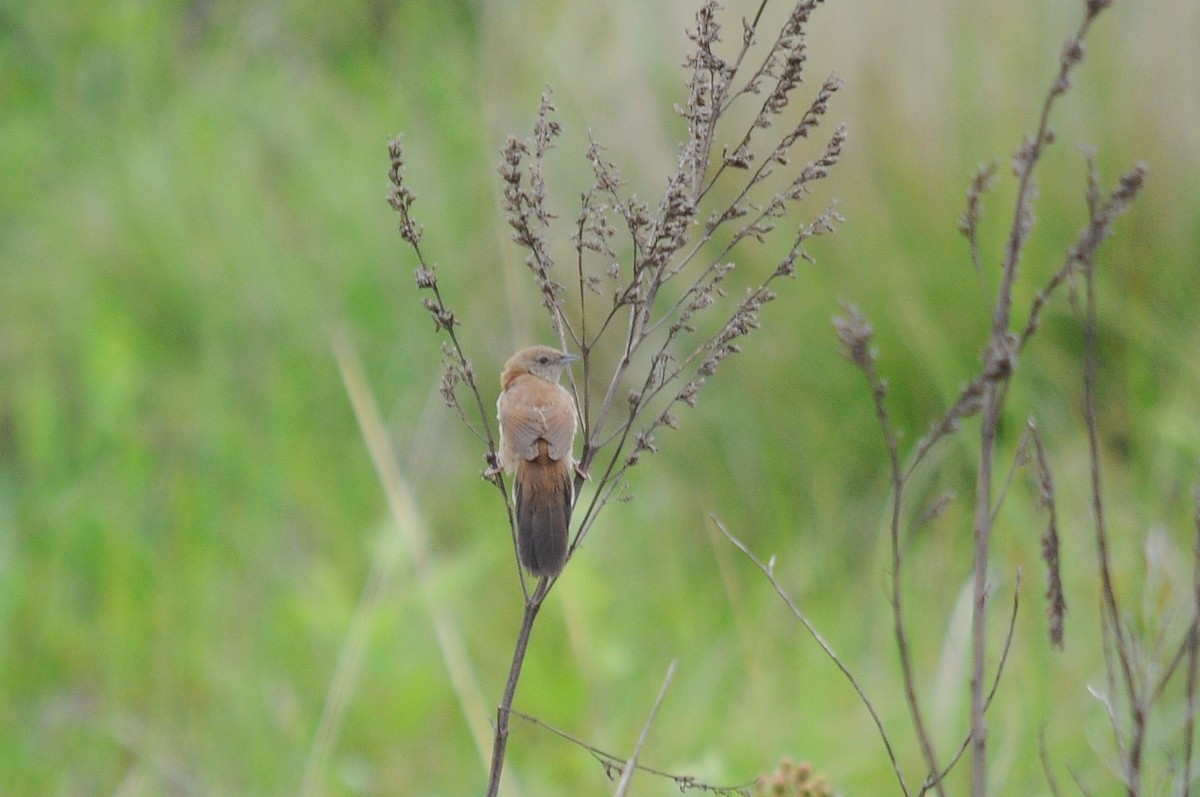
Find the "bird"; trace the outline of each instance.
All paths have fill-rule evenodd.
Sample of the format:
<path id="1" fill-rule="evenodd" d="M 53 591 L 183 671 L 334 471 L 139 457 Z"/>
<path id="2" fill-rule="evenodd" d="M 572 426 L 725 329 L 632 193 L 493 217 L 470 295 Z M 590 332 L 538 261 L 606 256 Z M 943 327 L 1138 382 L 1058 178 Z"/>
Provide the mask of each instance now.
<path id="1" fill-rule="evenodd" d="M 575 497 L 573 444 L 577 426 L 576 404 L 571 395 L 559 382 L 562 370 L 579 357 L 544 345 L 536 345 L 519 350 L 508 359 L 501 373 L 501 392 L 496 403 L 500 430 L 499 466 L 513 474 L 513 498 L 516 518 L 518 559 L 523 567 L 535 577 L 554 577 L 560 574 L 566 562 L 570 516 Z"/>

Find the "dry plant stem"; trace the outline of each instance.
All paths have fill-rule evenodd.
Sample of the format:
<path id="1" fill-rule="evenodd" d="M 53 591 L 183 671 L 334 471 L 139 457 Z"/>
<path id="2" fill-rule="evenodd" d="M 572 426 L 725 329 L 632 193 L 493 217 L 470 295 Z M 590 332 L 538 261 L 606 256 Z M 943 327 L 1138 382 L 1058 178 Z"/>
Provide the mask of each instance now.
<path id="1" fill-rule="evenodd" d="M 1131 713 L 1131 726 L 1123 773 L 1130 796 L 1141 794 L 1141 770 L 1148 706 L 1133 667 L 1111 571 L 1108 531 L 1104 512 L 1102 474 L 1100 460 L 1099 425 L 1096 407 L 1096 373 L 1097 369 L 1096 338 L 1097 331 L 1094 263 L 1090 260 L 1083 264 L 1086 295 L 1084 374 L 1084 416 L 1088 435 L 1093 516 L 1095 528 L 1102 586 L 1104 626 L 1111 635 L 1112 645 L 1106 648 L 1106 654 L 1115 651 Z M 1119 732 L 1119 725 L 1114 724 L 1114 731 Z"/>
<path id="2" fill-rule="evenodd" d="M 487 792 L 488 797 L 497 797 L 505 759 L 507 742 L 509 731 L 509 719 L 515 694 L 533 625 L 539 611 L 553 583 L 550 579 L 542 578 L 534 592 L 526 601 L 510 668 L 500 705 L 497 710 L 496 723 L 493 738 L 493 747 Z"/>
<path id="3" fill-rule="evenodd" d="M 1007 632 L 999 663 L 985 702 L 985 711 L 989 708 L 996 694 L 1011 648 L 1019 605 L 1019 601 L 1021 578 L 1021 572 L 1018 568 L 1016 574 L 1012 608 Z M 923 785 L 919 795 L 923 795 L 931 788 L 942 781 L 954 767 L 969 747 L 972 737 L 968 733 L 951 759 L 941 771 L 931 774 Z"/>
<path id="4" fill-rule="evenodd" d="M 1114 736 L 1114 743 L 1122 760 L 1126 759 L 1126 746 L 1121 724 L 1111 696 L 1117 694 L 1117 686 L 1113 663 L 1111 627 L 1105 616 L 1105 609 L 1102 596 L 1099 607 L 1101 620 L 1102 644 L 1102 650 L 1104 655 L 1106 686 L 1106 691 L 1102 693 L 1090 685 L 1087 687 L 1090 694 L 1098 700 L 1104 708 Z"/>
<path id="5" fill-rule="evenodd" d="M 474 369 L 463 348 L 456 331 L 459 321 L 456 315 L 446 304 L 441 293 L 435 269 L 426 261 L 420 245 L 423 229 L 411 215 L 411 208 L 417 196 L 409 189 L 405 180 L 405 158 L 402 138 L 398 137 L 389 142 L 389 180 L 392 185 L 388 197 L 389 204 L 400 215 L 399 228 L 402 239 L 409 244 L 419 263 L 414 275 L 418 289 L 432 292 L 432 298 L 425 298 L 422 303 L 435 323 L 435 332 L 444 331 L 450 341 L 441 345 L 445 359 L 441 392 L 446 404 L 455 409 L 463 423 L 486 447 L 485 460 L 488 466 L 485 474 L 495 485 L 503 498 L 508 518 L 513 552 L 523 596 L 527 603 L 530 598 L 529 590 L 517 556 L 516 523 L 503 472 L 500 467 L 489 413 L 475 378 Z M 469 420 L 457 397 L 456 386 L 461 383 L 468 385 L 480 423 L 478 428 Z"/>
<path id="6" fill-rule="evenodd" d="M 1150 692 L 1149 703 L 1153 704 L 1161 697 L 1169 685 L 1174 675 L 1183 664 L 1187 661 L 1192 643 L 1190 625 L 1189 630 L 1181 639 L 1178 647 L 1172 657 L 1170 662 L 1162 671 Z"/>
<path id="7" fill-rule="evenodd" d="M 801 244 L 809 238 L 830 232 L 840 218 L 831 207 L 798 232 L 792 250 L 783 263 L 733 309 L 720 334 L 730 333 L 726 339 L 714 338 L 699 346 L 669 370 L 666 364 L 673 360 L 669 350 L 684 325 L 677 320 L 654 352 L 641 384 L 631 395 L 629 413 L 616 429 L 604 436 L 603 431 L 636 352 L 648 343 L 648 338 L 679 311 L 684 302 L 714 289 L 727 270 L 722 270 L 722 259 L 735 245 L 726 245 L 667 312 L 656 320 L 651 318 L 657 288 L 676 275 L 711 238 L 729 211 L 720 214 L 720 221 L 706 227 L 698 243 L 674 266 L 665 261 L 652 276 L 644 298 L 631 302 L 623 350 L 595 416 L 582 418 L 585 441 L 580 458 L 581 469 L 588 471 L 596 453 L 614 443 L 612 451 L 578 527 L 569 551 L 574 552 L 590 529 L 595 516 L 620 487 L 625 472 L 636 463 L 638 452 L 656 450 L 651 440 L 653 431 L 662 425 L 673 426 L 670 408 L 679 401 L 692 402 L 681 391 L 654 421 L 635 435 L 634 422 L 662 391 L 685 376 L 689 368 L 697 368 L 702 378 L 711 375 L 720 359 L 739 350 L 728 342 L 758 326 L 752 314 L 776 296 L 768 287 L 778 276 L 792 276 L 795 260 L 805 256 Z M 797 201 L 807 182 L 823 178 L 839 156 L 845 133 L 840 126 L 833 134 L 821 158 L 805 167 L 793 183 L 794 194 L 781 194 L 733 236 L 735 244 L 749 236 L 760 237 L 770 230 L 767 219 L 783 215 L 785 201 Z M 805 117 L 807 127 L 814 126 L 839 82 L 830 78 Z M 601 182 L 612 186 L 616 180 L 606 171 L 601 172 Z M 599 171 L 606 168 L 593 147 L 593 161 Z M 587 348 L 584 352 L 585 390 L 589 378 Z M 632 457 L 626 453 L 631 438 L 636 441 Z M 685 206 L 693 207 L 698 197 L 686 197 Z M 576 482 L 577 489 L 583 485 L 580 477 Z"/>
<path id="8" fill-rule="evenodd" d="M 992 471 L 996 430 L 1001 409 L 996 383 L 990 381 L 985 387 L 981 437 L 980 466 L 977 476 L 974 534 L 972 613 L 971 727 L 972 769 L 971 792 L 974 797 L 983 797 L 986 792 L 986 728 L 984 714 L 983 681 L 986 662 L 986 622 L 988 557 L 992 524 L 991 499 Z"/>
<path id="9" fill-rule="evenodd" d="M 672 660 L 669 666 L 660 691 L 643 727 L 633 751 L 623 767 L 618 785 L 614 791 L 614 797 L 624 797 L 627 793 L 632 780 L 633 773 L 637 767 L 637 761 L 646 742 L 651 728 L 673 679 L 677 665 L 677 660 Z"/>
<path id="10" fill-rule="evenodd" d="M 886 402 L 887 388 L 875 369 L 873 358 L 866 356 L 857 361 L 871 388 L 876 413 L 884 438 L 888 455 L 892 497 L 889 528 L 892 559 L 891 566 L 891 599 L 894 634 L 899 655 L 906 698 L 915 733 L 930 775 L 939 772 L 938 760 L 931 738 L 925 725 L 916 689 L 916 682 L 907 635 L 903 606 L 903 561 L 900 531 L 905 480 L 900 461 L 896 436 L 891 424 Z M 945 795 L 941 777 L 932 778 L 932 786 L 939 795 Z"/>
<path id="11" fill-rule="evenodd" d="M 1200 487 L 1195 487 L 1193 493 L 1195 535 L 1193 545 L 1193 619 L 1186 638 L 1187 664 L 1185 687 L 1185 696 L 1187 707 L 1187 714 L 1184 727 L 1182 790 L 1183 797 L 1190 797 L 1191 787 L 1192 752 L 1197 701 L 1197 680 L 1200 663 L 1200 595 Z"/>
<path id="12" fill-rule="evenodd" d="M 1045 727 L 1039 729 L 1039 757 L 1052 797 L 1061 797 L 1061 792 L 1056 779 L 1054 776 L 1045 739 Z"/>
<path id="13" fill-rule="evenodd" d="M 400 462 L 367 382 L 356 352 L 344 330 L 336 330 L 331 337 L 333 351 L 361 433 L 387 500 L 395 530 L 410 552 L 413 573 L 424 597 L 431 625 L 462 712 L 484 767 L 488 765 L 490 728 L 484 719 L 487 705 L 479 686 L 456 621 L 442 601 L 435 599 L 430 588 L 431 555 L 428 531 L 424 526 L 411 487 L 400 467 Z M 321 720 L 321 750 L 316 749 L 307 765 L 301 795 L 315 793 L 322 760 L 326 759 L 334 736 L 327 729 L 337 728 L 349 695 L 342 683 L 357 671 L 361 653 L 354 648 L 365 648 L 374 604 L 386 594 L 385 586 L 392 566 L 383 548 L 389 539 L 382 537 L 373 561 L 370 574 L 345 643 Z"/>
<path id="14" fill-rule="evenodd" d="M 592 745 L 584 740 L 551 725 L 537 718 L 513 709 L 510 715 L 542 728 L 557 736 L 582 748 L 591 754 L 600 762 L 610 779 L 616 779 L 622 770 L 626 760 Z M 639 771 L 673 781 L 681 792 L 692 790 L 721 795 L 746 795 L 755 782 L 749 781 L 741 784 L 726 786 L 704 783 L 692 776 L 672 773 L 636 762 L 633 767 Z"/>
<path id="15" fill-rule="evenodd" d="M 907 797 L 910 793 L 882 721 L 874 706 L 857 680 L 808 617 L 799 607 L 775 577 L 773 569 L 773 562 L 769 565 L 762 563 L 743 542 L 732 534 L 718 517 L 710 514 L 710 518 L 726 538 L 762 572 L 780 597 L 830 659 L 850 683 L 872 718 L 876 726 L 903 794 Z"/>
<path id="16" fill-rule="evenodd" d="M 1012 160 L 1018 179 L 1017 195 L 1002 267 L 1002 275 L 993 314 L 992 328 L 985 363 L 980 440 L 980 465 L 978 470 L 975 506 L 972 605 L 971 726 L 972 736 L 971 795 L 982 797 L 986 794 L 986 734 L 984 688 L 986 661 L 987 579 L 993 511 L 991 494 L 997 429 L 1003 410 L 1006 384 L 1014 368 L 1018 340 L 1010 330 L 1013 289 L 1025 243 L 1033 225 L 1034 172 L 1045 146 L 1054 140 L 1048 121 L 1055 102 L 1070 87 L 1070 73 L 1083 57 L 1083 40 L 1094 18 L 1107 3 L 1089 0 L 1084 18 L 1076 32 L 1064 48 L 1057 77 L 1044 101 L 1036 133 L 1024 143 Z"/>
<path id="17" fill-rule="evenodd" d="M 959 229 L 968 239 L 971 261 L 979 282 L 981 295 L 988 298 L 990 292 L 981 259 L 978 235 L 978 224 L 982 216 L 981 198 L 994 186 L 998 163 L 994 161 L 979 167 L 968 191 L 966 207 L 960 220 Z"/>
<path id="18" fill-rule="evenodd" d="M 1113 220 L 1124 212 L 1143 184 L 1147 167 L 1140 163 L 1122 177 L 1118 185 L 1103 202 L 1095 163 L 1089 154 L 1089 224 L 1072 250 L 1072 255 L 1079 266 L 1085 285 L 1083 412 L 1088 435 L 1092 504 L 1102 589 L 1101 610 L 1106 669 L 1110 696 L 1116 692 L 1116 673 L 1118 669 L 1130 713 L 1127 739 L 1109 698 L 1106 702 L 1118 748 L 1123 755 L 1124 777 L 1128 792 L 1133 795 L 1141 792 L 1142 760 L 1149 709 L 1159 689 L 1144 684 L 1135 670 L 1134 642 L 1128 639 L 1112 576 L 1108 529 L 1104 511 L 1099 426 L 1096 404 L 1097 357 L 1096 350 L 1097 321 L 1096 316 L 1095 255 L 1098 246 L 1110 232 Z M 1172 672 L 1178 664 L 1172 663 L 1167 672 Z"/>
<path id="19" fill-rule="evenodd" d="M 1009 316 L 1012 304 L 1012 292 L 1025 242 L 1033 226 L 1034 171 L 1046 145 L 1052 142 L 1054 137 L 1049 126 L 1049 120 L 1055 101 L 1069 89 L 1071 72 L 1083 59 L 1083 41 L 1094 19 L 1107 3 L 1088 1 L 1086 13 L 1076 32 L 1064 48 L 1057 77 L 1043 103 L 1037 131 L 1032 139 L 1028 139 L 1013 158 L 1018 177 L 1018 186 L 1013 216 L 1003 263 L 1003 275 L 995 308 L 992 332 L 994 338 L 1006 335 L 1009 330 Z"/>
<path id="20" fill-rule="evenodd" d="M 909 471 L 905 471 L 901 465 L 896 434 L 892 427 L 886 403 L 887 387 L 875 368 L 876 353 L 872 347 L 873 328 L 856 306 L 844 305 L 845 316 L 835 317 L 834 324 L 847 355 L 862 372 L 871 391 L 875 410 L 887 451 L 892 494 L 889 533 L 891 555 L 891 602 L 894 632 L 910 717 L 929 774 L 921 793 L 933 787 L 940 796 L 944 794 L 942 782 L 946 770 L 942 770 L 925 724 L 916 690 L 916 677 L 913 669 L 904 613 L 903 592 L 903 561 L 900 532 L 904 491 Z M 939 425 L 942 429 L 937 436 L 949 433 L 953 409 Z M 919 447 L 913 459 L 918 460 L 925 452 Z"/>
<path id="21" fill-rule="evenodd" d="M 1042 556 L 1047 568 L 1045 598 L 1049 637 L 1052 645 L 1062 651 L 1064 644 L 1064 626 L 1067 607 L 1061 576 L 1061 557 L 1054 483 L 1047 456 L 1037 427 L 1031 417 L 1025 426 L 1034 444 L 1034 462 L 1038 483 L 1039 495 L 1037 504 L 1048 512 L 1047 527 L 1041 539 Z"/>

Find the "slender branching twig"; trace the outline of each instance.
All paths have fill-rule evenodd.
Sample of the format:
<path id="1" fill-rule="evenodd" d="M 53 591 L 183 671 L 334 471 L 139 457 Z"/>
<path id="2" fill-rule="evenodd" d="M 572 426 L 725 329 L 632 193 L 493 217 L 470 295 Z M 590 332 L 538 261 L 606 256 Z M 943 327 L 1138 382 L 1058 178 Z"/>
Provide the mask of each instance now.
<path id="1" fill-rule="evenodd" d="M 753 554 L 743 542 L 731 533 L 716 516 L 710 516 L 713 522 L 726 538 L 761 571 L 784 602 L 850 684 L 867 710 L 876 726 L 902 792 L 907 797 L 910 793 L 881 717 L 870 699 L 851 671 L 808 617 L 799 607 L 774 575 L 774 558 L 765 564 Z"/>
<path id="2" fill-rule="evenodd" d="M 1193 610 L 1192 619 L 1186 636 L 1187 666 L 1185 682 L 1185 697 L 1187 712 L 1184 726 L 1183 743 L 1183 768 L 1181 778 L 1182 794 L 1187 797 L 1191 794 L 1193 745 L 1197 704 L 1197 684 L 1200 667 L 1200 485 L 1192 490 L 1194 514 L 1193 563 L 1193 577 L 1192 590 Z"/>
<path id="3" fill-rule="evenodd" d="M 1056 101 L 1069 89 L 1072 70 L 1084 59 L 1083 40 L 1094 19 L 1106 3 L 1088 1 L 1081 25 L 1063 48 L 1057 76 L 1044 101 L 1035 135 L 1027 138 L 1011 161 L 1019 183 L 1002 266 L 1002 274 L 993 312 L 991 333 L 984 357 L 980 458 L 975 499 L 974 560 L 972 617 L 971 722 L 973 742 L 971 792 L 974 797 L 982 797 L 986 792 L 986 726 L 984 716 L 984 687 L 988 590 L 987 576 L 993 520 L 992 483 L 997 431 L 1006 396 L 1005 387 L 1015 367 L 1019 343 L 1010 326 L 1013 292 L 1025 244 L 1034 224 L 1033 204 L 1036 196 L 1035 170 L 1046 147 L 1055 139 L 1048 121 Z"/>
<path id="4" fill-rule="evenodd" d="M 1039 757 L 1046 780 L 1051 793 L 1052 797 L 1061 797 L 1062 794 L 1057 781 L 1054 775 L 1045 738 L 1045 728 L 1041 727 L 1038 733 L 1038 743 Z"/>
<path id="5" fill-rule="evenodd" d="M 940 789 L 940 768 L 917 698 L 903 604 L 903 563 L 900 534 L 904 490 L 911 475 L 937 444 L 958 430 L 963 419 L 980 414 L 979 458 L 974 496 L 970 703 L 971 795 L 982 797 L 986 792 L 986 710 L 991 698 L 986 683 L 989 552 L 993 528 L 1014 470 L 997 490 L 995 475 L 998 431 L 1017 358 L 1036 329 L 1049 296 L 1074 274 L 1091 267 L 1096 249 L 1111 230 L 1111 222 L 1126 209 L 1140 187 L 1145 167 L 1137 166 L 1107 198 L 1102 198 L 1093 178 L 1089 188 L 1089 222 L 1046 287 L 1036 295 L 1026 322 L 1017 334 L 1012 325 L 1013 296 L 1020 265 L 1033 226 L 1037 187 L 1035 173 L 1046 147 L 1055 139 L 1049 120 L 1056 102 L 1069 88 L 1073 70 L 1084 58 L 1084 40 L 1096 16 L 1109 4 L 1104 0 L 1089 0 L 1078 28 L 1063 48 L 1057 74 L 1043 102 L 1036 129 L 1016 152 L 1011 162 L 1017 181 L 1016 198 L 1001 261 L 1001 275 L 991 311 L 991 326 L 983 352 L 981 368 L 915 446 L 904 465 L 888 414 L 886 381 L 876 372 L 871 323 L 853 306 L 833 322 L 849 358 L 866 376 L 887 449 L 891 487 L 891 597 L 894 629 L 909 710 L 917 740 L 932 777 L 926 785 Z M 1057 523 L 1049 461 L 1035 426 L 1029 426 L 1012 467 L 1031 459 L 1038 477 L 1038 504 L 1049 511 L 1048 528 L 1042 539 L 1043 557 L 1048 567 L 1047 593 L 1051 642 L 1061 647 L 1065 605 L 1059 569 Z M 987 295 L 978 231 L 983 197 L 995 183 L 995 164 L 979 167 L 971 183 L 959 229 L 968 240 L 970 260 Z M 1118 622 L 1109 621 L 1123 669 L 1126 674 L 1129 654 Z M 1106 539 L 1101 540 L 1103 556 L 1107 557 Z M 1132 683 L 1127 673 L 1121 681 Z M 1032 442 L 1032 458 L 1026 448 Z"/>
<path id="6" fill-rule="evenodd" d="M 1013 170 L 1018 180 L 1017 193 L 1005 251 L 999 288 L 993 309 L 991 333 L 985 350 L 983 371 L 979 465 L 975 499 L 971 695 L 972 759 L 971 793 L 977 797 L 986 794 L 986 736 L 984 682 L 986 655 L 989 551 L 994 519 L 993 472 L 998 425 L 1004 408 L 1007 384 L 1014 370 L 1022 341 L 1010 328 L 1013 291 L 1026 242 L 1033 227 L 1036 190 L 1035 171 L 1045 149 L 1055 138 L 1048 122 L 1055 103 L 1069 88 L 1073 69 L 1084 59 L 1083 41 L 1093 21 L 1108 2 L 1087 2 L 1083 20 L 1062 51 L 1058 73 L 1043 103 L 1036 133 L 1026 139 L 1012 159 Z M 973 226 L 969 226 L 968 237 L 973 241 Z M 987 181 L 977 179 L 976 185 L 984 185 Z"/>
<path id="7" fill-rule="evenodd" d="M 1034 465 L 1038 483 L 1037 507 L 1048 511 L 1047 527 L 1041 539 L 1042 558 L 1047 567 L 1046 586 L 1046 608 L 1050 641 L 1053 646 L 1061 650 L 1064 645 L 1064 623 L 1067 606 L 1062 582 L 1059 537 L 1054 482 L 1041 436 L 1032 418 L 1027 421 L 1027 428 L 1034 444 Z"/>
<path id="8" fill-rule="evenodd" d="M 614 797 L 624 797 L 627 793 L 641 753 L 649 736 L 649 733 L 668 690 L 673 680 L 678 660 L 673 660 L 670 664 L 659 693 L 643 727 L 633 750 L 623 766 L 618 784 L 614 791 Z"/>
<path id="9" fill-rule="evenodd" d="M 386 587 L 396 566 L 396 557 L 387 553 L 397 536 L 407 545 L 416 582 L 425 599 L 429 618 L 441 655 L 478 752 L 486 767 L 489 753 L 489 728 L 484 720 L 486 704 L 457 625 L 443 601 L 436 599 L 431 584 L 432 558 L 428 532 L 418 510 L 417 502 L 377 407 L 356 352 L 345 333 L 337 329 L 331 337 L 332 348 L 361 433 L 387 501 L 392 520 L 391 529 L 381 537 L 372 566 L 348 630 L 321 717 L 300 790 L 302 797 L 318 793 L 324 763 L 329 757 L 366 648 L 374 612 L 386 601 Z"/>
<path id="10" fill-rule="evenodd" d="M 543 729 L 587 751 L 600 762 L 607 776 L 614 781 L 619 777 L 627 760 L 612 753 L 607 752 L 576 736 L 547 723 L 538 718 L 513 709 L 511 715 Z M 693 791 L 724 796 L 739 795 L 748 796 L 754 781 L 728 786 L 705 783 L 690 775 L 674 773 L 635 762 L 634 769 L 672 781 L 681 793 Z"/>
<path id="11" fill-rule="evenodd" d="M 1114 721 L 1114 731 L 1118 736 L 1118 747 L 1123 750 L 1123 774 L 1130 794 L 1135 795 L 1141 792 L 1142 756 L 1144 748 L 1147 717 L 1151 698 L 1135 668 L 1132 640 L 1128 639 L 1112 573 L 1109 533 L 1104 510 L 1102 472 L 1096 392 L 1098 357 L 1096 352 L 1097 312 L 1095 277 L 1095 253 L 1100 243 L 1110 234 L 1113 221 L 1125 211 L 1143 184 L 1147 168 L 1142 163 L 1122 177 L 1117 188 L 1103 201 L 1094 159 L 1088 152 L 1089 206 L 1089 223 L 1072 253 L 1082 275 L 1085 291 L 1083 392 L 1083 412 L 1089 447 L 1091 500 L 1102 590 L 1103 630 L 1109 643 L 1105 648 L 1111 683 L 1114 657 L 1131 714 L 1127 738 L 1122 741 L 1120 725 Z"/>
<path id="12" fill-rule="evenodd" d="M 493 747 L 489 773 L 488 790 L 489 797 L 493 797 L 497 794 L 503 770 L 509 732 L 509 717 L 534 622 L 552 583 L 550 579 L 542 578 L 539 582 L 534 592 L 526 601 L 510 668 L 497 714 L 493 740 Z"/>
<path id="13" fill-rule="evenodd" d="M 858 309 L 852 305 L 846 305 L 844 316 L 834 318 L 835 329 L 848 357 L 864 374 L 873 397 L 876 416 L 882 432 L 887 451 L 891 484 L 891 504 L 889 530 L 891 557 L 891 599 L 894 634 L 898 651 L 907 704 L 915 733 L 929 773 L 937 773 L 940 768 L 931 737 L 926 727 L 916 690 L 916 679 L 912 662 L 903 609 L 901 523 L 905 481 L 896 435 L 892 427 L 886 403 L 887 386 L 875 369 L 875 353 L 871 345 L 873 329 Z M 932 780 L 934 790 L 944 797 L 944 790 L 939 777 Z"/>
<path id="14" fill-rule="evenodd" d="M 1011 649 L 1019 607 L 1019 601 L 1021 578 L 1021 572 L 1019 568 L 1016 573 L 1012 607 L 1004 643 L 998 665 L 985 701 L 985 711 L 990 707 L 999 687 Z M 928 777 L 921 790 L 920 794 L 924 794 L 947 776 L 970 746 L 971 738 L 969 732 L 944 768 Z"/>

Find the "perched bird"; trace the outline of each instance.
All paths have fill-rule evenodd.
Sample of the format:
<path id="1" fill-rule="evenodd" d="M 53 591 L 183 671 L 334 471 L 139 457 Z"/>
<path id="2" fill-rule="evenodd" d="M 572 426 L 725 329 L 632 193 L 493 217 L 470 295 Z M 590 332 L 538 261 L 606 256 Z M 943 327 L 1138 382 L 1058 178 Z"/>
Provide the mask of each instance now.
<path id="1" fill-rule="evenodd" d="M 513 474 L 518 554 L 521 564 L 534 576 L 554 577 L 560 573 L 566 561 L 570 515 L 574 499 L 574 462 L 572 449 L 576 428 L 576 406 L 571 394 L 558 383 L 562 369 L 579 357 L 539 344 L 517 351 L 506 363 L 501 375 L 501 392 L 497 404 L 500 433 L 500 465 Z"/>

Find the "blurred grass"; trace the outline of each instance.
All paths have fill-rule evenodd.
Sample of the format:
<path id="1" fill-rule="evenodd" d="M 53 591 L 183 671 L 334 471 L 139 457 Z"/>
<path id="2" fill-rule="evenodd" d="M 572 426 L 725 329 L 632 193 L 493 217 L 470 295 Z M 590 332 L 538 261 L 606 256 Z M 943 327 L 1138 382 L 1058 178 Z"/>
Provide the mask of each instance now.
<path id="1" fill-rule="evenodd" d="M 364 663 L 322 785 L 329 794 L 474 792 L 484 780 L 425 611 L 432 598 L 456 621 L 487 695 L 499 696 L 520 611 L 509 552 L 473 441 L 437 402 L 437 348 L 384 199 L 387 137 L 403 130 L 426 241 L 481 373 L 491 373 L 513 346 L 546 334 L 496 203 L 495 152 L 508 132 L 526 133 L 543 83 L 552 83 L 566 132 L 550 182 L 565 216 L 586 180 L 582 141 L 591 127 L 642 196 L 654 196 L 674 161 L 686 4 L 528 2 L 17 5 L 0 9 L 0 521 L 0 789 L 13 794 L 295 793 L 334 668 L 388 513 L 330 350 L 329 329 L 348 328 L 437 542 L 426 594 L 404 561 L 372 627 Z M 865 711 L 748 565 L 711 534 L 709 510 L 778 566 L 800 601 L 877 699 L 910 772 L 915 771 L 886 613 L 883 454 L 861 379 L 838 355 L 828 320 L 843 297 L 860 303 L 875 323 L 897 421 L 914 440 L 976 366 L 985 307 L 955 225 L 974 164 L 1010 154 L 1031 124 L 1080 3 L 960 5 L 928 0 L 889 6 L 841 3 L 820 10 L 810 44 L 814 79 L 835 68 L 848 82 L 831 115 L 847 122 L 852 138 L 831 185 L 849 222 L 765 317 L 766 326 L 634 479 L 635 502 L 612 507 L 552 599 L 536 632 L 517 706 L 616 753 L 630 749 L 672 657 L 681 665 L 643 760 L 717 782 L 740 782 L 788 755 L 811 760 L 849 794 L 891 789 L 889 769 Z M 1081 141 L 1098 146 L 1107 184 L 1138 158 L 1151 163 L 1150 185 L 1101 256 L 1102 416 L 1121 587 L 1151 633 L 1187 596 L 1188 496 L 1200 450 L 1200 333 L 1194 319 L 1200 272 L 1200 58 L 1194 45 L 1200 10 L 1183 0 L 1118 3 L 1099 23 L 1074 90 L 1060 106 L 1019 308 L 1051 273 L 1084 217 Z M 1079 329 L 1061 297 L 1021 365 L 1004 442 L 1011 450 L 1026 412 L 1038 416 L 1060 474 L 1070 612 L 1067 653 L 1051 655 L 1044 640 L 1036 517 L 1024 485 L 1014 488 L 996 543 L 999 603 L 1007 605 L 1015 566 L 1025 569 L 1016 647 L 992 717 L 997 792 L 1043 790 L 1033 731 L 1044 724 L 1052 755 L 1104 794 L 1110 735 L 1084 683 L 1102 683 L 1078 402 Z M 909 541 L 916 658 L 932 699 L 937 665 L 955 660 L 952 605 L 968 574 L 969 507 L 961 503 Z M 517 723 L 510 748 L 512 770 L 529 794 L 606 790 L 594 761 L 557 738 Z M 974 440 L 968 431 L 930 469 L 926 501 L 947 487 L 969 495 Z M 939 687 L 939 750 L 949 750 L 965 722 L 952 667 Z M 1013 188 L 1003 180 L 989 204 L 985 236 L 996 262 Z M 673 787 L 639 780 L 638 793 L 668 793 Z"/>

